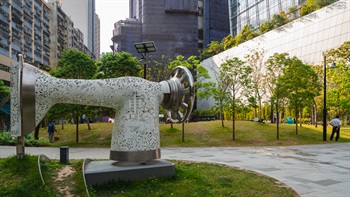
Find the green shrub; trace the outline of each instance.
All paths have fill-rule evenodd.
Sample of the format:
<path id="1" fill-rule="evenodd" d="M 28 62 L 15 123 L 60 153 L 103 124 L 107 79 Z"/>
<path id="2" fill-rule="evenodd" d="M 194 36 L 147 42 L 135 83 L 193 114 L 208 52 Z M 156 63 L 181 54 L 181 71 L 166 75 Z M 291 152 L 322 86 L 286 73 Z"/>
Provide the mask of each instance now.
<path id="1" fill-rule="evenodd" d="M 8 132 L 2 131 L 4 132 L 0 132 L 0 145 L 12 145 L 16 144 L 16 138 L 11 136 L 11 134 L 12 133 Z"/>
<path id="2" fill-rule="evenodd" d="M 37 140 L 36 141 L 32 134 L 30 134 L 25 136 L 25 145 L 28 146 L 45 146 L 49 144 L 49 142 L 47 138 L 43 138 L 41 137 Z M 0 145 L 15 145 L 17 142 L 17 137 L 13 137 L 10 132 L 0 132 Z"/>

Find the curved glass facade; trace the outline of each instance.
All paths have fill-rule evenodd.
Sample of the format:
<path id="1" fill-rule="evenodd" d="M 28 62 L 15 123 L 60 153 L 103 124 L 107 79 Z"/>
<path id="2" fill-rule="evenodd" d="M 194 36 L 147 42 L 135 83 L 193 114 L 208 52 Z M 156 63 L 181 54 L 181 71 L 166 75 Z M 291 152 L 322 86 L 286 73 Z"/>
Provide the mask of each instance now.
<path id="1" fill-rule="evenodd" d="M 263 62 L 264 61 L 275 53 L 288 53 L 291 57 L 295 56 L 304 62 L 313 65 L 323 65 L 323 53 L 331 49 L 336 48 L 345 42 L 350 40 L 350 0 L 340 0 L 330 5 L 291 22 L 287 24 L 241 44 L 205 60 L 200 64 L 209 70 L 208 71 L 211 77 L 211 81 L 215 81 L 216 77 L 216 73 L 222 63 L 228 59 L 236 57 L 244 61 L 246 56 L 254 50 L 264 50 Z M 197 109 L 210 109 L 214 104 L 214 99 L 211 98 L 207 100 L 197 100 Z"/>
<path id="2" fill-rule="evenodd" d="M 229 11 L 230 9 L 230 23 L 231 35 L 234 36 L 240 32 L 243 27 L 247 24 L 249 24 L 256 28 L 257 28 L 264 22 L 271 18 L 274 14 L 278 14 L 282 11 L 287 12 L 290 7 L 297 6 L 301 6 L 307 0 L 230 0 Z"/>

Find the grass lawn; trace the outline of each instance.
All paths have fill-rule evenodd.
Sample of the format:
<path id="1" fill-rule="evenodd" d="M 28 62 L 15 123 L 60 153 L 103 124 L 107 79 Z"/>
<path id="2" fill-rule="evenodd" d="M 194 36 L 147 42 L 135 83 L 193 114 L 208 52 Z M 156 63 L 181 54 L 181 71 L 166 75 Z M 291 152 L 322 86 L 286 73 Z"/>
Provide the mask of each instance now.
<path id="1" fill-rule="evenodd" d="M 232 122 L 225 120 L 225 127 L 221 127 L 221 121 L 208 121 L 206 122 L 195 122 L 185 123 L 185 140 L 183 143 L 181 134 L 182 124 L 173 124 L 173 128 L 168 124 L 160 124 L 161 147 L 210 147 L 251 146 L 281 146 L 294 145 L 317 144 L 329 143 L 350 142 L 350 126 L 342 127 L 339 142 L 329 141 L 329 137 L 331 133 L 331 127 L 327 127 L 327 140 L 325 143 L 322 138 L 323 134 L 322 126 L 315 127 L 314 125 L 304 125 L 298 128 L 298 135 L 296 135 L 296 128 L 295 124 L 280 124 L 280 138 L 276 139 L 276 124 L 266 124 L 248 121 L 236 121 L 236 129 L 235 133 L 236 139 L 232 141 Z M 58 135 L 59 139 L 49 146 L 91 147 L 110 147 L 113 124 L 109 123 L 91 123 L 91 130 L 88 130 L 87 124 L 79 124 L 79 143 L 76 145 L 76 136 L 75 125 L 71 124 L 65 124 L 63 131 L 61 125 L 57 125 Z M 40 136 L 47 137 L 47 133 L 45 129 L 40 129 Z"/>
<path id="2" fill-rule="evenodd" d="M 90 196 L 195 196 L 260 196 L 276 197 L 283 196 L 299 196 L 293 190 L 277 180 L 248 171 L 222 165 L 180 161 L 172 161 L 176 167 L 176 173 L 174 177 L 168 178 L 152 178 L 143 181 L 125 182 L 118 182 L 101 186 L 89 186 Z M 210 147 L 251 146 L 280 146 L 350 142 L 350 127 L 341 127 L 341 137 L 338 142 L 330 141 L 331 127 L 327 128 L 328 142 L 322 141 L 322 126 L 303 125 L 298 131 L 298 136 L 294 125 L 280 124 L 280 139 L 276 140 L 276 124 L 265 124 L 247 121 L 236 121 L 236 139 L 232 141 L 232 122 L 225 121 L 225 127 L 221 127 L 221 121 L 202 122 L 186 123 L 184 141 L 182 143 L 181 124 L 174 124 L 172 129 L 170 124 L 160 124 L 161 147 Z M 37 158 L 33 156 L 26 156 L 24 160 L 18 160 L 14 157 L 0 159 L 0 196 L 66 196 L 70 194 L 74 196 L 86 196 L 83 182 L 82 167 L 82 161 L 71 160 L 71 164 L 66 166 L 54 161 L 49 162 L 44 165 L 44 175 L 47 185 L 43 186 L 40 181 L 37 169 Z M 75 142 L 76 137 L 75 124 L 65 124 L 63 130 L 60 124 L 56 126 L 59 139 L 49 146 L 56 147 L 60 146 L 81 147 L 110 147 L 113 124 L 107 123 L 93 123 L 89 131 L 86 124 L 79 124 L 79 144 Z M 40 137 L 47 137 L 46 129 L 40 129 Z M 64 171 L 71 168 L 70 173 Z M 63 178 L 59 177 L 63 174 Z"/>
<path id="3" fill-rule="evenodd" d="M 127 196 L 133 197 L 138 196 L 142 197 L 155 196 L 203 197 L 234 196 L 266 197 L 295 196 L 299 196 L 296 192 L 282 183 L 274 179 L 252 172 L 222 165 L 181 161 L 172 161 L 176 167 L 176 172 L 174 177 L 166 178 L 151 178 L 147 180 L 128 182 L 115 182 L 100 186 L 89 186 L 89 195 L 92 197 Z M 23 196 L 30 197 L 87 196 L 83 181 L 82 170 L 82 161 L 72 160 L 69 166 L 61 164 L 57 161 L 42 162 L 42 171 L 46 185 L 42 185 L 37 166 L 37 157 L 26 155 L 23 160 L 18 160 L 15 156 L 4 159 L 0 159 L 0 196 L 13 197 Z M 65 171 L 68 167 L 71 170 Z"/>

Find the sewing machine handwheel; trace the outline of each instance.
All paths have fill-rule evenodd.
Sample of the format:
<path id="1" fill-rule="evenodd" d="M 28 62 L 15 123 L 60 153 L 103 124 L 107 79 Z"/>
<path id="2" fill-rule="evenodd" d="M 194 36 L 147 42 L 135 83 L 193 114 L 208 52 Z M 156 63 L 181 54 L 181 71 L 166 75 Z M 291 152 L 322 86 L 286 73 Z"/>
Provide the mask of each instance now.
<path id="1" fill-rule="evenodd" d="M 163 104 L 163 106 L 167 111 L 168 118 L 173 122 L 184 122 L 190 115 L 193 107 L 195 95 L 194 97 L 194 80 L 192 75 L 190 71 L 186 67 L 182 66 L 178 66 L 173 70 L 170 75 L 170 79 L 168 82 L 171 90 L 170 101 L 165 104 L 165 108 Z"/>

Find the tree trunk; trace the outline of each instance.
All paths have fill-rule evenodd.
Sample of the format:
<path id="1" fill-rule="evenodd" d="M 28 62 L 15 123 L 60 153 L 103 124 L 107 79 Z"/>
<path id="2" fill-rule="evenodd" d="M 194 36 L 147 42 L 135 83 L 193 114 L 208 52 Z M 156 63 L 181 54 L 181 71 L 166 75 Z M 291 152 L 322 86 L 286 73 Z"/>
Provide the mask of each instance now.
<path id="1" fill-rule="evenodd" d="M 184 121 L 182 124 L 182 141 L 183 143 L 185 139 L 184 136 Z"/>
<path id="2" fill-rule="evenodd" d="M 222 127 L 224 127 L 224 117 L 222 104 L 222 100 L 220 99 L 219 103 L 220 101 L 220 116 Z"/>
<path id="3" fill-rule="evenodd" d="M 91 130 L 90 123 L 89 124 L 90 120 L 88 117 L 86 119 L 88 127 L 88 130 Z"/>
<path id="4" fill-rule="evenodd" d="M 61 119 L 62 122 L 61 127 L 63 131 L 64 128 L 64 120 L 62 116 Z"/>
<path id="5" fill-rule="evenodd" d="M 76 116 L 76 143 L 79 143 L 78 131 L 79 125 L 79 116 Z"/>
<path id="6" fill-rule="evenodd" d="M 224 119 L 223 110 L 221 106 L 220 109 L 221 119 L 222 127 L 224 127 Z"/>
<path id="7" fill-rule="evenodd" d="M 300 109 L 299 111 L 300 117 L 300 122 L 299 120 L 300 124 L 300 127 L 302 127 L 302 117 L 303 119 L 302 110 L 304 109 Z"/>
<path id="8" fill-rule="evenodd" d="M 258 114 L 259 118 L 259 122 L 262 122 L 262 113 L 261 100 L 260 95 L 258 92 L 259 106 L 259 116 Z"/>
<path id="9" fill-rule="evenodd" d="M 258 117 L 257 116 L 257 109 L 258 108 L 254 107 L 254 118 Z"/>
<path id="10" fill-rule="evenodd" d="M 295 111 L 295 115 L 296 123 L 295 121 L 296 129 L 296 135 L 298 135 L 298 110 L 296 107 Z"/>
<path id="11" fill-rule="evenodd" d="M 234 142 L 235 138 L 235 96 L 233 93 L 233 99 L 232 114 L 232 139 Z"/>
<path id="12" fill-rule="evenodd" d="M 232 111 L 233 109 L 232 114 L 232 139 L 234 142 L 235 138 L 235 107 L 233 107 Z"/>
<path id="13" fill-rule="evenodd" d="M 39 138 L 39 131 L 41 126 L 41 122 L 36 126 L 34 134 L 35 141 L 36 140 L 40 139 Z"/>
<path id="14" fill-rule="evenodd" d="M 274 123 L 274 117 L 273 119 L 274 115 L 273 117 L 274 112 L 273 107 L 273 102 L 271 99 L 271 110 L 270 119 L 271 123 Z"/>
<path id="15" fill-rule="evenodd" d="M 276 130 L 277 134 L 276 135 L 277 139 L 279 139 L 279 117 L 278 102 L 278 98 L 276 101 Z"/>
<path id="16" fill-rule="evenodd" d="M 317 120 L 317 106 L 315 102 L 315 108 L 314 112 L 315 110 L 314 114 L 315 112 L 314 116 L 315 120 L 314 118 L 315 124 L 316 129 L 318 125 Z"/>

